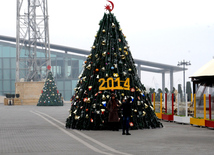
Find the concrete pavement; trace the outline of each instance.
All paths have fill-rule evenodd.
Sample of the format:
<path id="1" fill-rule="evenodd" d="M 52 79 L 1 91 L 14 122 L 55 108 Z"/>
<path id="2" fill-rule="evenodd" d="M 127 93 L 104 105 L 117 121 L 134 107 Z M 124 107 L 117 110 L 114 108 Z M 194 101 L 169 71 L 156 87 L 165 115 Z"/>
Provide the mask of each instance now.
<path id="1" fill-rule="evenodd" d="M 0 155 L 68 155 L 88 155 L 111 154 L 120 155 L 118 154 L 129 155 L 129 154 L 136 155 L 141 155 L 172 154 L 185 155 L 183 154 L 198 155 L 205 154 L 209 155 L 214 154 L 214 130 L 204 128 L 194 127 L 190 125 L 183 125 L 170 122 L 162 122 L 165 128 L 155 129 L 131 130 L 131 136 L 122 135 L 120 131 L 83 131 L 68 129 L 64 128 L 65 121 L 68 116 L 68 111 L 70 108 L 70 104 L 66 104 L 62 107 L 48 107 L 26 106 L 5 106 L 0 103 Z"/>

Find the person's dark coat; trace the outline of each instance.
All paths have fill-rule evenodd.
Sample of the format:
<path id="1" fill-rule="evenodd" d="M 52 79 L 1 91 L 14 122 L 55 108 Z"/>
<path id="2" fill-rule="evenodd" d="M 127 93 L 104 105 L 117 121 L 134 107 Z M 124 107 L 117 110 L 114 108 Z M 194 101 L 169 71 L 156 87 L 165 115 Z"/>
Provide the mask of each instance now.
<path id="1" fill-rule="evenodd" d="M 119 121 L 118 112 L 118 107 L 117 106 L 119 102 L 117 101 L 119 100 L 114 99 L 113 101 L 111 98 L 107 104 L 107 109 L 109 112 L 108 122 L 118 122 Z"/>
<path id="2" fill-rule="evenodd" d="M 129 99 L 125 102 L 123 102 L 121 107 L 123 110 L 123 116 L 126 117 L 130 117 L 131 115 L 131 102 L 130 104 L 131 100 Z"/>

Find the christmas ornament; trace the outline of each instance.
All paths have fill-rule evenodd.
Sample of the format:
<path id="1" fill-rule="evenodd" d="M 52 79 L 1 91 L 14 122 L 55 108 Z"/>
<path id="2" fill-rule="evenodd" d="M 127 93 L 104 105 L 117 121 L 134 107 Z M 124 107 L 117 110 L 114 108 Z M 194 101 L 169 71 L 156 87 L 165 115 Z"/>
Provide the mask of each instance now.
<path id="1" fill-rule="evenodd" d="M 96 47 L 97 46 L 92 46 L 92 49 L 95 49 Z"/>
<path id="2" fill-rule="evenodd" d="M 85 102 L 87 102 L 88 98 L 87 97 L 82 100 Z"/>
<path id="3" fill-rule="evenodd" d="M 85 65 L 87 62 L 88 61 L 85 61 Z"/>
<path id="4" fill-rule="evenodd" d="M 103 52 L 102 55 L 104 58 L 106 56 L 106 52 Z"/>
<path id="5" fill-rule="evenodd" d="M 105 67 L 102 67 L 101 70 L 104 71 L 105 71 Z"/>
<path id="6" fill-rule="evenodd" d="M 110 95 L 105 96 L 109 99 L 110 97 Z"/>
<path id="7" fill-rule="evenodd" d="M 109 77 L 108 73 L 106 73 L 106 77 Z"/>
<path id="8" fill-rule="evenodd" d="M 90 103 L 91 101 L 89 97 L 86 103 Z"/>
<path id="9" fill-rule="evenodd" d="M 72 113 L 76 114 L 77 110 L 76 110 Z"/>
<path id="10" fill-rule="evenodd" d="M 145 102 L 145 108 L 148 108 L 148 106 Z"/>
<path id="11" fill-rule="evenodd" d="M 81 117 L 80 116 L 75 115 L 75 120 L 77 120 Z"/>
<path id="12" fill-rule="evenodd" d="M 88 109 L 86 109 L 86 112 L 88 112 Z"/>
<path id="13" fill-rule="evenodd" d="M 121 27 L 119 30 L 120 31 L 122 31 Z"/>
<path id="14" fill-rule="evenodd" d="M 90 54 L 89 53 L 88 58 L 91 59 L 92 54 Z"/>
<path id="15" fill-rule="evenodd" d="M 104 114 L 105 113 L 105 109 L 101 109 L 101 113 Z"/>
<path id="16" fill-rule="evenodd" d="M 119 51 L 122 51 L 122 48 L 119 48 Z"/>
<path id="17" fill-rule="evenodd" d="M 140 106 L 141 104 L 141 102 L 139 101 L 137 101 L 137 105 Z"/>
<path id="18" fill-rule="evenodd" d="M 96 71 L 97 72 L 100 70 L 97 68 Z"/>
<path id="19" fill-rule="evenodd" d="M 130 122 L 129 124 L 132 128 L 134 126 L 133 122 Z"/>
<path id="20" fill-rule="evenodd" d="M 106 45 L 106 41 L 104 39 L 102 42 L 102 45 Z"/>
<path id="21" fill-rule="evenodd" d="M 128 51 L 124 51 L 125 55 L 128 55 Z"/>
<path id="22" fill-rule="evenodd" d="M 124 49 L 127 50 L 127 48 L 128 47 L 124 46 Z"/>
<path id="23" fill-rule="evenodd" d="M 102 31 L 104 34 L 106 32 L 104 28 Z"/>
<path id="24" fill-rule="evenodd" d="M 96 54 L 95 57 L 98 58 L 98 54 Z"/>
<path id="25" fill-rule="evenodd" d="M 88 88 L 90 92 L 92 88 L 92 87 L 93 86 L 89 86 Z"/>
<path id="26" fill-rule="evenodd" d="M 112 66 L 111 68 L 113 71 L 114 67 L 114 66 Z"/>
<path id="27" fill-rule="evenodd" d="M 144 110 L 142 116 L 145 116 L 146 114 L 146 112 Z"/>
<path id="28" fill-rule="evenodd" d="M 151 106 L 149 107 L 153 110 L 155 109 Z"/>
<path id="29" fill-rule="evenodd" d="M 96 108 L 96 104 L 93 104 L 92 107 L 95 108 Z"/>
<path id="30" fill-rule="evenodd" d="M 117 68 L 117 64 L 114 64 L 114 67 Z"/>
<path id="31" fill-rule="evenodd" d="M 99 79 L 99 75 L 98 74 L 96 78 Z"/>
<path id="32" fill-rule="evenodd" d="M 93 119 L 91 118 L 90 122 L 91 120 L 91 123 L 93 123 Z"/>
<path id="33" fill-rule="evenodd" d="M 114 56 L 117 57 L 117 55 L 118 54 L 114 53 Z"/>
<path id="34" fill-rule="evenodd" d="M 106 100 L 106 98 L 104 94 L 102 96 L 102 100 Z"/>
<path id="35" fill-rule="evenodd" d="M 89 117 L 87 113 L 85 117 L 87 120 Z"/>
<path id="36" fill-rule="evenodd" d="M 135 92 L 135 89 L 133 88 L 131 88 L 131 92 Z"/>
<path id="37" fill-rule="evenodd" d="M 125 59 L 125 55 L 121 55 L 121 59 Z"/>
<path id="38" fill-rule="evenodd" d="M 79 96 L 76 96 L 76 99 L 79 99 Z"/>
<path id="39" fill-rule="evenodd" d="M 130 68 L 127 70 L 130 72 L 133 70 Z"/>
<path id="40" fill-rule="evenodd" d="M 100 114 L 100 111 L 96 111 L 97 114 Z"/>
<path id="41" fill-rule="evenodd" d="M 135 114 L 137 111 L 137 109 L 134 109 Z"/>
<path id="42" fill-rule="evenodd" d="M 113 73 L 113 76 L 117 78 L 119 76 L 118 73 Z"/>
<path id="43" fill-rule="evenodd" d="M 113 22 L 112 24 L 112 28 L 115 28 L 115 24 Z"/>
<path id="44" fill-rule="evenodd" d="M 105 108 L 106 106 L 106 101 L 103 101 L 102 103 Z"/>
<path id="45" fill-rule="evenodd" d="M 91 64 L 89 64 L 86 68 L 90 70 L 91 68 Z"/>
<path id="46" fill-rule="evenodd" d="M 121 93 L 121 96 L 124 96 L 124 93 Z"/>

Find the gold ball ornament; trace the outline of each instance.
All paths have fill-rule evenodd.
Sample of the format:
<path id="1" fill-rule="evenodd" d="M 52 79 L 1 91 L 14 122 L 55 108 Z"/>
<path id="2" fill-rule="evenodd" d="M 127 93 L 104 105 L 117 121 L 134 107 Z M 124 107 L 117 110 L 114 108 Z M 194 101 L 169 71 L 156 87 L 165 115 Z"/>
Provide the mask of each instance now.
<path id="1" fill-rule="evenodd" d="M 130 72 L 133 70 L 130 68 L 127 70 Z"/>
<path id="2" fill-rule="evenodd" d="M 134 109 L 135 114 L 137 111 L 137 109 Z"/>
<path id="3" fill-rule="evenodd" d="M 102 45 L 106 45 L 106 41 L 104 41 L 106 40 L 102 41 Z"/>
<path id="4" fill-rule="evenodd" d="M 89 117 L 87 113 L 85 117 L 87 120 Z"/>
<path id="5" fill-rule="evenodd" d="M 112 28 L 115 28 L 115 24 L 113 22 L 112 24 Z"/>
<path id="6" fill-rule="evenodd" d="M 124 96 L 124 93 L 122 93 L 121 96 Z"/>
<path id="7" fill-rule="evenodd" d="M 97 46 L 92 46 L 92 49 L 95 49 L 96 47 Z"/>
<path id="8" fill-rule="evenodd" d="M 96 54 L 95 57 L 98 58 L 98 54 Z"/>
<path id="9" fill-rule="evenodd" d="M 119 48 L 119 51 L 122 51 L 122 48 Z"/>
<path id="10" fill-rule="evenodd" d="M 119 76 L 118 73 L 113 73 L 113 76 L 117 78 Z"/>
<path id="11" fill-rule="evenodd" d="M 127 50 L 127 46 L 124 46 L 124 49 Z"/>
<path id="12" fill-rule="evenodd" d="M 106 52 L 103 52 L 102 55 L 104 58 L 106 56 Z"/>
<path id="13" fill-rule="evenodd" d="M 121 59 L 125 59 L 125 55 L 121 55 Z"/>
<path id="14" fill-rule="evenodd" d="M 104 34 L 106 32 L 104 28 L 102 31 Z"/>
<path id="15" fill-rule="evenodd" d="M 122 28 L 120 28 L 119 31 L 122 31 Z"/>

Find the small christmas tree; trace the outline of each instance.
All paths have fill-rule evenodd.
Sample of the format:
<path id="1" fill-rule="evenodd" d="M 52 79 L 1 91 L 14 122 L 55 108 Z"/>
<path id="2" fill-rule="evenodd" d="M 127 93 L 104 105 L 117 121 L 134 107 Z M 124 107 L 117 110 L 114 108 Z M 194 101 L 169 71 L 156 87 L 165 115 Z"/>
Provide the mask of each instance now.
<path id="1" fill-rule="evenodd" d="M 62 103 L 61 97 L 58 90 L 57 89 L 53 76 L 51 71 L 49 71 L 48 74 L 47 78 L 44 85 L 42 92 L 41 90 L 41 95 L 39 100 L 37 106 L 63 106 L 63 101 Z"/>
<path id="2" fill-rule="evenodd" d="M 85 62 L 83 73 L 79 76 L 79 80 L 75 89 L 75 93 L 72 99 L 72 104 L 69 117 L 67 118 L 66 125 L 67 128 L 85 129 L 108 129 L 108 112 L 106 109 L 106 105 L 110 98 L 110 93 L 115 93 L 117 99 L 121 100 L 130 96 L 133 98 L 132 107 L 132 114 L 130 120 L 130 125 L 132 129 L 152 128 L 161 127 L 163 125 L 159 122 L 153 109 L 149 95 L 146 91 L 145 87 L 141 83 L 136 71 L 135 63 L 133 59 L 127 42 L 120 26 L 115 17 L 111 12 L 110 6 L 109 5 L 105 7 L 110 11 L 104 14 L 103 19 L 99 22 L 100 27 L 98 31 L 90 54 Z M 122 110 L 119 111 L 119 116 L 122 116 Z"/>

